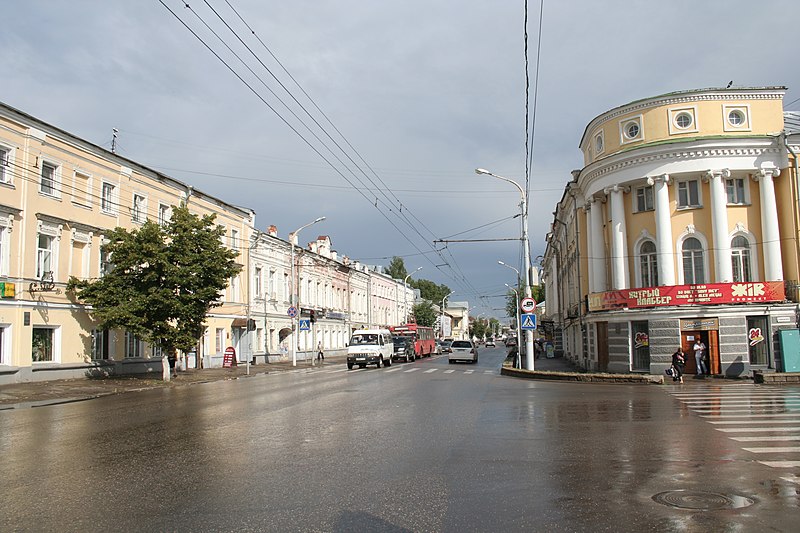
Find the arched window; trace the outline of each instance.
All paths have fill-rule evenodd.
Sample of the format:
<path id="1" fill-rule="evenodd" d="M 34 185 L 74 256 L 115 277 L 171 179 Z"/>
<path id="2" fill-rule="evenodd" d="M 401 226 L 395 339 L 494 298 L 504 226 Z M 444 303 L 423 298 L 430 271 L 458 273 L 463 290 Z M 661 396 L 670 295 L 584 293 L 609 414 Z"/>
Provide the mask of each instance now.
<path id="1" fill-rule="evenodd" d="M 683 241 L 682 250 L 684 281 L 685 284 L 700 284 L 705 283 L 704 268 L 704 260 L 702 246 L 701 242 L 693 236 Z"/>
<path id="2" fill-rule="evenodd" d="M 640 262 L 642 287 L 653 287 L 658 286 L 658 271 L 656 246 L 652 241 L 648 240 L 642 243 L 640 247 Z"/>
<path id="3" fill-rule="evenodd" d="M 731 241 L 731 253 L 733 276 L 734 282 L 744 282 L 753 281 L 752 277 L 750 244 L 746 237 L 738 235 Z"/>

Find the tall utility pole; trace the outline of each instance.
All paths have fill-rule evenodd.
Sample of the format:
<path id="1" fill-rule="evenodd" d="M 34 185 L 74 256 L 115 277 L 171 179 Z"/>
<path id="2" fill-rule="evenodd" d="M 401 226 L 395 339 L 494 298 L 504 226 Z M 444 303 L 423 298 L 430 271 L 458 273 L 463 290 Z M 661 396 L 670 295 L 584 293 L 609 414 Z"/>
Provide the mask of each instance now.
<path id="1" fill-rule="evenodd" d="M 524 291 L 527 298 L 532 298 L 531 279 L 531 263 L 529 242 L 528 235 L 528 199 L 525 190 L 515 181 L 505 177 L 494 174 L 485 169 L 477 168 L 475 173 L 488 175 L 512 184 L 519 190 L 521 197 L 522 235 L 522 240 L 525 274 L 524 278 L 525 284 Z M 526 340 L 526 370 L 534 370 L 533 335 L 533 330 L 527 329 L 525 334 Z"/>
<path id="2" fill-rule="evenodd" d="M 407 323 L 409 314 L 407 307 L 407 282 L 410 277 L 415 273 L 422 269 L 424 267 L 418 267 L 416 270 L 406 276 L 405 276 L 403 284 L 404 294 L 404 307 L 403 305 L 404 312 L 404 316 L 401 321 L 401 325 L 403 323 Z"/>
<path id="3" fill-rule="evenodd" d="M 312 225 L 325 220 L 325 216 L 318 218 L 311 222 L 302 226 L 290 234 L 290 245 L 291 253 L 290 257 L 291 279 L 291 298 L 290 305 L 296 307 L 297 313 L 291 319 L 294 338 L 291 344 L 292 352 L 292 366 L 296 366 L 297 362 L 297 352 L 299 349 L 299 327 L 297 327 L 299 312 L 299 288 L 295 282 L 295 241 L 298 240 L 298 235 L 300 231 Z"/>

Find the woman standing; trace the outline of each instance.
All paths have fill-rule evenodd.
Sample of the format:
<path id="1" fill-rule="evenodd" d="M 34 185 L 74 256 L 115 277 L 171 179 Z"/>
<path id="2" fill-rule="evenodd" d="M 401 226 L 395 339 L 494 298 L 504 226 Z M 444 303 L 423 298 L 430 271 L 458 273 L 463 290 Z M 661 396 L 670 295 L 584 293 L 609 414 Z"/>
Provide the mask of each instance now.
<path id="1" fill-rule="evenodd" d="M 680 383 L 684 383 L 683 378 L 684 369 L 686 358 L 685 354 L 680 346 L 679 346 L 675 353 L 674 352 L 672 356 L 673 376 L 673 381 L 679 381 Z"/>

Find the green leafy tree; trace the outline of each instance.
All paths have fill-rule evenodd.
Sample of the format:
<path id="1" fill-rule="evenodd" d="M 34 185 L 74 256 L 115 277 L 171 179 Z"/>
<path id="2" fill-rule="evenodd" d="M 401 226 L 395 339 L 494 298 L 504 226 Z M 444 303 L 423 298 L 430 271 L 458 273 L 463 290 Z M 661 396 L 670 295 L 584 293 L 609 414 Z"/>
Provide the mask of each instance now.
<path id="1" fill-rule="evenodd" d="M 394 279 L 398 279 L 403 280 L 408 274 L 404 264 L 404 260 L 401 258 L 396 256 L 392 258 L 392 259 L 389 265 L 384 269 L 386 274 L 390 276 Z"/>
<path id="2" fill-rule="evenodd" d="M 190 213 L 185 206 L 173 208 L 171 221 L 163 226 L 151 221 L 145 222 L 140 228 L 129 231 L 118 227 L 106 236 L 110 240 L 102 249 L 111 259 L 113 269 L 97 280 L 80 280 L 71 277 L 67 288 L 82 302 L 92 306 L 92 312 L 102 328 L 121 328 L 161 348 L 173 361 L 177 350 L 187 351 L 195 345 L 202 334 L 205 317 L 210 309 L 219 305 L 219 294 L 226 286 L 230 278 L 240 272 L 242 267 L 233 261 L 239 253 L 227 248 L 220 242 L 225 230 L 214 223 L 214 215 L 199 217 Z"/>
<path id="3" fill-rule="evenodd" d="M 451 291 L 448 286 L 441 284 L 437 284 L 429 280 L 423 279 L 416 280 L 410 280 L 408 284 L 416 289 L 420 290 L 420 294 L 421 298 L 428 300 L 438 305 L 441 305 L 442 299 L 446 297 Z"/>
<path id="4" fill-rule="evenodd" d="M 435 325 L 437 314 L 430 301 L 424 301 L 415 305 L 412 310 L 416 323 L 422 326 L 432 327 Z"/>

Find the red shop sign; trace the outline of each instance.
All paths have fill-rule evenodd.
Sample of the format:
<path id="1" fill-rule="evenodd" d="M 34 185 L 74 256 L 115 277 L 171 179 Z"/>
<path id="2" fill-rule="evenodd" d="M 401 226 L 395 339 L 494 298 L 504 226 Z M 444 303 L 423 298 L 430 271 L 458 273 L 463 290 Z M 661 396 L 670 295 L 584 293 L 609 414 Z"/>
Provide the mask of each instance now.
<path id="1" fill-rule="evenodd" d="M 681 285 L 628 289 L 589 294 L 589 311 L 598 311 L 629 308 L 640 308 L 685 305 L 710 305 L 761 302 L 783 301 L 785 297 L 784 282 L 780 281 L 764 282 L 715 283 L 692 285 Z"/>

